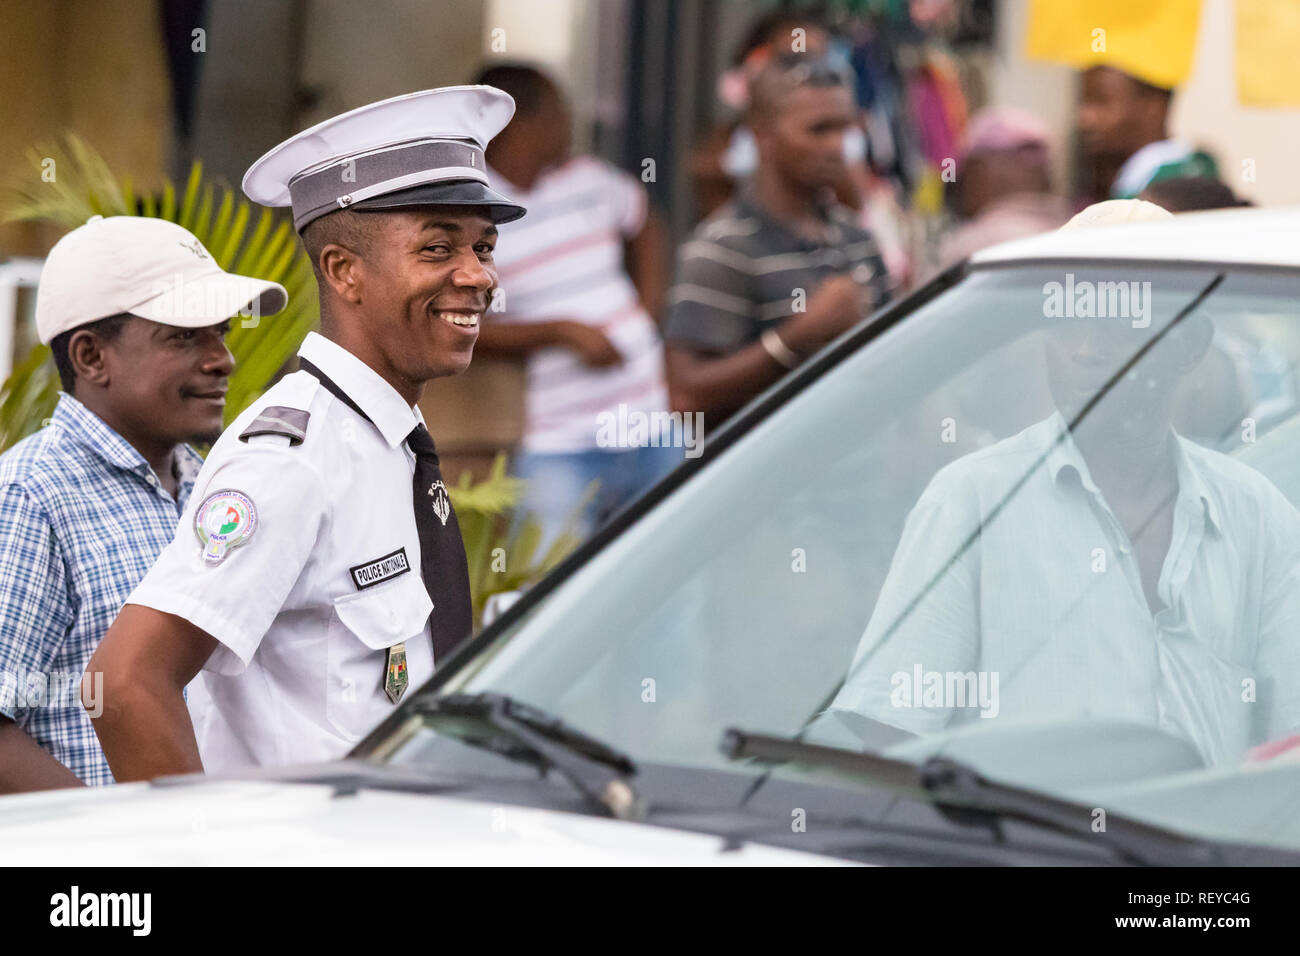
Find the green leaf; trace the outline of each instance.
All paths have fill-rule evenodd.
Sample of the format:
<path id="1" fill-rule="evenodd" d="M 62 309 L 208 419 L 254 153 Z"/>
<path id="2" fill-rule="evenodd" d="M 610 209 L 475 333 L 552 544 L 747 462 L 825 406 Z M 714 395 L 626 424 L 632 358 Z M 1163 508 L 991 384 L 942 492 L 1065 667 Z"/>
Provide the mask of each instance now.
<path id="1" fill-rule="evenodd" d="M 0 389 L 0 450 L 7 450 L 23 438 L 39 429 L 52 413 L 57 400 L 58 380 L 48 346 L 38 345 L 18 364 Z"/>
<path id="2" fill-rule="evenodd" d="M 126 208 L 131 211 L 129 214 L 133 214 L 136 207 L 136 198 L 130 177 L 125 177 L 123 181 L 123 191 Z"/>
<path id="3" fill-rule="evenodd" d="M 181 204 L 178 223 L 185 228 L 190 229 L 194 226 L 202 180 L 202 163 L 196 159 L 192 164 Z"/>
<path id="4" fill-rule="evenodd" d="M 224 243 L 217 249 L 211 250 L 218 263 L 224 269 L 229 269 L 235 257 L 243 238 L 250 214 L 249 203 L 240 201 L 237 206 L 234 219 Z"/>
<path id="5" fill-rule="evenodd" d="M 221 200 L 215 220 L 207 237 L 206 247 L 216 256 L 218 248 L 224 246 L 228 239 L 231 219 L 234 211 L 234 198 L 228 189 L 220 188 Z"/>
<path id="6" fill-rule="evenodd" d="M 266 265 L 283 244 L 285 235 L 288 231 L 288 223 L 281 222 L 280 227 L 274 235 L 270 235 L 271 228 L 276 218 L 271 209 L 263 208 L 253 232 L 244 246 L 241 255 L 232 267 L 235 272 L 269 277 Z"/>
<path id="7" fill-rule="evenodd" d="M 164 187 L 163 197 L 159 212 L 159 217 L 168 221 L 175 221 L 177 209 L 175 187 L 169 180 Z"/>
<path id="8" fill-rule="evenodd" d="M 204 185 L 198 212 L 191 230 L 197 237 L 210 236 L 213 211 L 215 188 L 209 183 Z"/>

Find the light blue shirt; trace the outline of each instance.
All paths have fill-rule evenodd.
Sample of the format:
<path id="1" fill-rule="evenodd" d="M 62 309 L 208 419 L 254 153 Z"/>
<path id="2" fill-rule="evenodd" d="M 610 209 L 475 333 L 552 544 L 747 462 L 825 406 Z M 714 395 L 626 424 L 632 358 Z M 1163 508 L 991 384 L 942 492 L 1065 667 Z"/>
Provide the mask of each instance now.
<path id="1" fill-rule="evenodd" d="M 1157 583 L 1161 608 L 1152 616 L 1129 539 L 1106 502 L 1058 413 L 1015 436 L 952 463 L 936 475 L 909 516 L 881 595 L 832 710 L 855 712 L 920 734 L 989 716 L 1124 719 L 1156 726 L 1191 741 L 1210 764 L 1233 760 L 1252 744 L 1300 728 L 1300 514 L 1265 477 L 1233 459 L 1173 435 L 1178 481 L 1171 542 Z M 967 687 L 997 688 L 995 707 L 947 693 L 929 697 L 914 692 L 928 683 L 955 689 L 964 673 Z"/>

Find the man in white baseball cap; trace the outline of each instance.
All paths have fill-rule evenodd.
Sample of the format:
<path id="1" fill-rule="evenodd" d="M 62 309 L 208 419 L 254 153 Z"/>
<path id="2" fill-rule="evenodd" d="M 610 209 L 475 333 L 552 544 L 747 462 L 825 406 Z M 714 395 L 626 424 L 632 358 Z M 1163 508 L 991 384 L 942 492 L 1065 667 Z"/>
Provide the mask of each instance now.
<path id="1" fill-rule="evenodd" d="M 435 447 L 416 405 L 425 381 L 465 370 L 498 279 L 493 260 L 498 224 L 520 217 L 524 208 L 489 189 L 483 150 L 515 112 L 512 97 L 488 85 L 425 90 L 361 107 L 290 137 L 252 165 L 242 184 L 249 197 L 268 206 L 289 206 L 316 274 L 321 306 L 321 332 L 309 334 L 299 351 L 300 371 L 285 376 L 231 425 L 209 454 L 176 537 L 131 596 L 91 663 L 105 674 L 105 708 L 94 724 L 114 772 L 122 781 L 197 770 L 225 771 L 338 758 L 393 712 L 406 690 L 428 679 L 471 634 L 472 608 L 465 549 Z M 181 691 L 193 681 L 189 713 Z"/>
<path id="2" fill-rule="evenodd" d="M 225 273 L 192 234 L 176 224 L 150 218 L 97 216 L 61 239 L 47 256 L 37 294 L 36 321 L 41 341 L 51 346 L 63 390 L 49 424 L 0 457 L 0 792 L 112 782 L 113 778 L 77 692 L 93 651 L 130 593 L 171 538 L 202 461 L 189 443 L 209 443 L 219 435 L 232 359 L 222 340 L 233 315 L 267 315 L 281 310 L 288 298 L 279 284 Z M 90 696 L 97 695 L 94 678 L 85 680 Z"/>

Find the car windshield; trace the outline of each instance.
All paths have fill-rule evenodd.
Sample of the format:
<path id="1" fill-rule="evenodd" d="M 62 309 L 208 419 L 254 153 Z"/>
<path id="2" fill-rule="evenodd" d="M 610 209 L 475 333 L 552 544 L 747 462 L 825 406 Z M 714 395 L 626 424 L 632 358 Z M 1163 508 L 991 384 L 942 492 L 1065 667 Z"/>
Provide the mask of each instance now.
<path id="1" fill-rule="evenodd" d="M 1037 264 L 974 270 L 936 295 L 921 296 L 878 336 L 859 329 L 853 347 L 767 412 L 752 411 L 739 436 L 511 623 L 441 689 L 505 694 L 535 705 L 643 762 L 758 774 L 762 767 L 729 763 L 718 742 L 730 727 L 918 759 L 941 752 L 963 757 L 991 776 L 1104 806 L 1205 835 L 1294 843 L 1258 821 L 1242 823 L 1238 799 L 1177 798 L 1167 781 L 1235 773 L 1300 726 L 1300 382 L 1300 277 L 1285 272 L 1196 266 Z"/>

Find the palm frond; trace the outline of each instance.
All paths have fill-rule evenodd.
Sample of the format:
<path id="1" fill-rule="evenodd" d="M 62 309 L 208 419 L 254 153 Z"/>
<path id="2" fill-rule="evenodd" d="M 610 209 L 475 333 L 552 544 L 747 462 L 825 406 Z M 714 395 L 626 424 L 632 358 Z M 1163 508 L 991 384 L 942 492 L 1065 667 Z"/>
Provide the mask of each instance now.
<path id="1" fill-rule="evenodd" d="M 126 193 L 101 156 L 80 138 L 69 135 L 54 143 L 29 149 L 25 152 L 32 172 L 14 181 L 4 204 L 0 221 L 45 221 L 71 230 L 94 215 L 118 215 L 127 213 Z"/>
<path id="2" fill-rule="evenodd" d="M 48 347 L 42 345 L 35 348 L 18 364 L 0 389 L 0 451 L 7 450 L 19 441 L 39 428 L 52 413 L 57 401 L 59 384 Z"/>
<path id="3" fill-rule="evenodd" d="M 594 495 L 598 485 L 593 482 L 541 559 L 536 557 L 542 534 L 541 524 L 532 515 L 516 515 L 525 485 L 523 480 L 507 475 L 505 453 L 497 455 L 486 479 L 475 484 L 469 472 L 462 473 L 457 484 L 448 488 L 465 543 L 475 618 L 479 618 L 488 599 L 493 594 L 520 589 L 537 580 L 553 568 L 582 542 L 575 530 L 578 516 Z"/>

